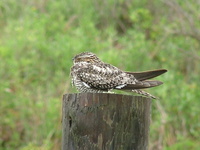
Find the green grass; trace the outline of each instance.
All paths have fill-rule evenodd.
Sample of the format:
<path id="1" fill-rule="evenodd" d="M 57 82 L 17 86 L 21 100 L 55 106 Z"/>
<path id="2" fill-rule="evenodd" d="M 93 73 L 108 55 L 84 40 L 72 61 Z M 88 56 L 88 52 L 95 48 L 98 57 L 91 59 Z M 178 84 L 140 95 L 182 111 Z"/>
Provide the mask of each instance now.
<path id="1" fill-rule="evenodd" d="M 156 0 L 156 2 L 149 5 L 148 1 L 135 1 L 131 3 L 119 0 L 99 1 L 92 2 L 84 0 L 80 2 L 71 0 L 65 1 L 60 0 L 37 1 L 31 2 L 27 0 L 23 1 L 1 0 L 0 5 L 0 107 L 0 149 L 5 150 L 58 150 L 61 144 L 61 112 L 62 94 L 77 91 L 71 87 L 69 73 L 72 63 L 71 58 L 80 52 L 89 51 L 96 53 L 103 60 L 127 71 L 141 71 L 159 68 L 165 68 L 170 71 L 157 79 L 162 80 L 165 84 L 158 88 L 151 89 L 147 90 L 161 99 L 152 102 L 152 118 L 150 136 L 150 149 L 178 150 L 187 149 L 198 149 L 200 137 L 200 121 L 199 117 L 200 111 L 200 95 L 199 78 L 200 66 L 199 62 L 200 58 L 200 44 L 196 37 L 185 34 L 174 34 L 183 23 L 187 32 L 191 30 L 189 23 L 177 16 L 169 6 Z M 186 13 L 192 11 L 193 13 L 190 17 L 194 19 L 194 23 L 196 28 L 200 27 L 198 19 L 198 8 L 193 1 L 190 5 L 190 9 L 181 0 L 176 0 L 181 2 L 180 5 Z"/>

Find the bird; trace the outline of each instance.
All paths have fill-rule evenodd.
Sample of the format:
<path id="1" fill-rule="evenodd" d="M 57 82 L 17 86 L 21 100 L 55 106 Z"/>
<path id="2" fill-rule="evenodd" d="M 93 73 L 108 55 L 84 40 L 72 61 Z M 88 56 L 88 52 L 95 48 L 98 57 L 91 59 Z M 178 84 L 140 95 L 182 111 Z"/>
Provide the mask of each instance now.
<path id="1" fill-rule="evenodd" d="M 147 80 L 156 77 L 168 71 L 165 69 L 160 69 L 141 72 L 130 72 L 124 71 L 110 64 L 103 62 L 101 59 L 97 57 L 97 55 L 91 52 L 83 52 L 79 54 L 78 54 L 72 59 L 73 61 L 73 65 L 70 70 L 70 74 L 72 79 L 72 85 L 76 87 L 79 92 L 84 93 L 108 93 L 112 91 L 113 90 L 119 90 L 137 93 L 146 97 L 156 99 L 156 97 L 145 91 L 141 90 L 142 89 L 154 87 L 163 84 L 163 82 L 154 80 Z"/>

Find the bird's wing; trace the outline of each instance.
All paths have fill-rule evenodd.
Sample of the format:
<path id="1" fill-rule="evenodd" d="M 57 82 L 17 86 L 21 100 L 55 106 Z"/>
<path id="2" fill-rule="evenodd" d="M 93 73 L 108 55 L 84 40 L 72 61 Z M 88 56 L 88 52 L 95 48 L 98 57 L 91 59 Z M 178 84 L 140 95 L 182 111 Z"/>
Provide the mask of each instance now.
<path id="1" fill-rule="evenodd" d="M 148 88 L 160 85 L 163 82 L 157 81 L 140 81 L 136 79 L 133 75 L 125 73 L 116 67 L 113 66 L 109 64 L 93 64 L 91 65 L 85 66 L 84 68 L 80 68 L 78 72 L 78 77 L 79 77 L 81 81 L 85 83 L 85 86 L 92 88 L 104 90 L 111 89 L 116 89 L 120 90 L 120 89 L 124 90 L 139 89 Z"/>
<path id="2" fill-rule="evenodd" d="M 104 90 L 108 89 L 112 89 L 119 85 L 123 84 L 122 80 L 122 76 L 124 72 L 117 68 L 111 65 L 107 64 L 93 64 L 91 65 L 85 66 L 84 68 L 80 68 L 78 72 L 78 76 L 82 82 L 86 83 L 88 86 L 92 88 Z"/>
<path id="3" fill-rule="evenodd" d="M 127 72 L 125 73 L 132 74 L 137 80 L 142 81 L 156 77 L 168 71 L 165 69 L 157 69 L 159 70 L 155 70 L 140 72 Z"/>

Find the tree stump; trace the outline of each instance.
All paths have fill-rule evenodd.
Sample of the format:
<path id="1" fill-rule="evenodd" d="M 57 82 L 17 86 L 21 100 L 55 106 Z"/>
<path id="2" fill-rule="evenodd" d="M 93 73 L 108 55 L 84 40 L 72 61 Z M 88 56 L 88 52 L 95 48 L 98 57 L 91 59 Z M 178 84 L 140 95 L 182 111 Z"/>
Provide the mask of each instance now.
<path id="1" fill-rule="evenodd" d="M 149 131 L 150 119 L 151 99 L 145 97 L 139 96 L 122 95 L 118 94 L 100 93 L 78 93 L 74 94 L 68 94 L 64 95 L 63 100 L 63 114 L 62 123 L 63 127 L 62 136 L 62 150 L 148 150 L 148 135 Z"/>

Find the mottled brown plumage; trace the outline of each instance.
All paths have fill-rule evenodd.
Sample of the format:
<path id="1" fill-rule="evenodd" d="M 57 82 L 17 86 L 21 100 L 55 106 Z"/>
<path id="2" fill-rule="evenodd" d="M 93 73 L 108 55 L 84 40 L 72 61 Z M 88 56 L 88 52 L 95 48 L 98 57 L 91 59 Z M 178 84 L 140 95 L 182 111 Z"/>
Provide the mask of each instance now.
<path id="1" fill-rule="evenodd" d="M 90 52 L 85 52 L 75 56 L 73 59 L 74 64 L 71 69 L 71 73 L 72 81 L 73 85 L 81 92 L 93 92 L 97 93 L 104 92 L 108 92 L 113 89 L 129 91 L 136 92 L 136 93 L 144 95 L 148 97 L 155 98 L 154 96 L 144 91 L 140 90 L 141 89 L 148 88 L 160 85 L 163 83 L 159 81 L 152 81 L 146 80 L 152 78 L 153 78 L 162 74 L 166 72 L 168 70 L 163 69 L 143 72 L 125 72 L 112 65 L 104 63 L 94 54 Z"/>

